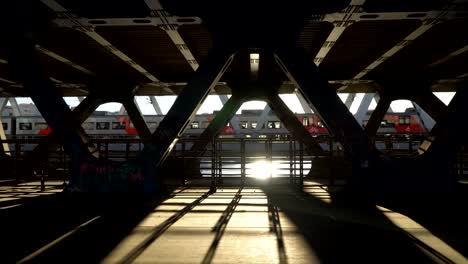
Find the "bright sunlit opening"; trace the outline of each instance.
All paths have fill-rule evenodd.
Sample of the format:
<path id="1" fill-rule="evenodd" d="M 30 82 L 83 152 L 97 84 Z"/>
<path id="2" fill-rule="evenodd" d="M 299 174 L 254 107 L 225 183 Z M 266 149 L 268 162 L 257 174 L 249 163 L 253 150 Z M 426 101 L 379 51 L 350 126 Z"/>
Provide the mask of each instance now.
<path id="1" fill-rule="evenodd" d="M 250 166 L 250 170 L 247 172 L 249 175 L 251 177 L 259 179 L 266 179 L 270 177 L 274 171 L 274 169 L 271 163 L 264 160 L 263 160 L 252 163 Z"/>

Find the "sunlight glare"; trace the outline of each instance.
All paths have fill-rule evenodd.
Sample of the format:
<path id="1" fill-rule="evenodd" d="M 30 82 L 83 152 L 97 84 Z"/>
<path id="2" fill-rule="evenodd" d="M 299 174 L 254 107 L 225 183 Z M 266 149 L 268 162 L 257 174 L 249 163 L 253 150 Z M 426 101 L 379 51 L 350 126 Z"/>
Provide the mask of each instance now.
<path id="1" fill-rule="evenodd" d="M 255 162 L 251 164 L 250 172 L 248 173 L 251 177 L 259 179 L 266 179 L 273 175 L 274 170 L 272 165 L 271 163 L 266 161 L 267 160 L 261 160 Z"/>

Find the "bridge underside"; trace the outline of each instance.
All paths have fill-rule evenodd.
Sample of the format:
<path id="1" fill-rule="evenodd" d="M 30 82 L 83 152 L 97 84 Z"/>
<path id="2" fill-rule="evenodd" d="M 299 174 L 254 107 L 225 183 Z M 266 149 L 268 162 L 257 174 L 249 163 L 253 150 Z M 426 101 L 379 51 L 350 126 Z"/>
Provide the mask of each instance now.
<path id="1" fill-rule="evenodd" d="M 227 3 L 181 1 L 142 1 L 114 5 L 45 0 L 16 2 L 2 9 L 7 11 L 2 18 L 2 33 L 6 37 L 1 50 L 1 91 L 4 96 L 30 96 L 69 157 L 71 171 L 70 190 L 83 191 L 105 190 L 110 192 L 124 189 L 132 192 L 157 193 L 163 190 L 162 168 L 183 133 L 208 94 L 233 94 L 191 150 L 202 154 L 244 101 L 264 100 L 307 153 L 314 156 L 327 155 L 319 143 L 302 125 L 279 97 L 280 93 L 294 91 L 302 99 L 301 103 L 318 115 L 343 152 L 343 159 L 350 165 L 346 183 L 350 189 L 372 192 L 399 190 L 399 180 L 409 179 L 423 190 L 454 188 L 458 182 L 453 172 L 460 148 L 466 141 L 467 124 L 461 121 L 468 110 L 466 106 L 466 64 L 464 60 L 468 39 L 456 30 L 467 24 L 464 0 L 448 4 L 444 1 L 416 2 L 412 4 L 378 4 L 373 1 L 319 1 L 312 4 L 293 1 L 285 5 L 254 3 L 231 1 Z M 106 102 L 122 102 L 145 147 L 133 162 L 117 163 L 101 157 L 80 125 L 99 105 Z M 391 102 L 397 99 L 408 99 L 414 102 L 435 120 L 436 124 L 415 155 L 397 159 L 387 156 L 379 151 L 373 141 L 379 126 Z M 134 95 L 177 94 L 177 99 L 154 133 L 150 132 L 134 100 Z M 336 92 L 369 91 L 378 93 L 380 99 L 365 128 L 352 115 Z M 71 111 L 64 102 L 62 95 L 87 95 L 80 106 Z M 457 91 L 448 108 L 431 93 L 432 91 Z M 56 146 L 50 140 L 35 151 L 36 158 Z M 109 181 L 94 180 L 103 170 Z M 26 12 L 38 11 L 24 16 L 24 6 L 28 6 Z M 423 177 L 425 186 L 418 184 Z M 12 24 L 19 17 L 25 18 Z"/>

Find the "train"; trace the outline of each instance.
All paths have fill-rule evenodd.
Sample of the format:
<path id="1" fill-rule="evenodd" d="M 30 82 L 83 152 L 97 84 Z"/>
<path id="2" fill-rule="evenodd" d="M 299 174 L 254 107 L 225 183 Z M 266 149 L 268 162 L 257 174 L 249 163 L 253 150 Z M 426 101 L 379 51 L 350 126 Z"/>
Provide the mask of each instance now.
<path id="1" fill-rule="evenodd" d="M 219 136 L 229 138 L 239 137 L 254 138 L 277 137 L 288 134 L 287 130 L 276 116 L 271 112 L 259 125 L 259 118 L 262 114 L 262 110 L 243 110 L 241 114 L 234 117 L 222 130 Z M 87 134 L 91 136 L 102 137 L 137 137 L 137 132 L 130 119 L 127 115 L 118 115 L 106 113 L 98 115 L 94 115 L 88 118 L 82 125 Z M 44 136 L 49 134 L 51 130 L 44 119 L 40 116 L 20 116 L 22 117 L 3 116 L 2 121 L 3 129 L 7 138 L 28 138 Z M 429 131 L 423 124 L 416 111 L 412 108 L 408 108 L 404 113 L 387 113 L 382 121 L 377 133 L 380 134 L 425 134 Z M 297 118 L 312 136 L 328 135 L 330 133 L 316 114 L 296 114 Z M 196 115 L 187 128 L 184 133 L 184 137 L 198 137 L 214 118 L 217 112 L 210 114 Z M 154 132 L 164 117 L 164 115 L 145 115 L 144 118 L 150 131 Z M 361 124 L 364 128 L 372 112 L 368 111 L 367 114 Z"/>

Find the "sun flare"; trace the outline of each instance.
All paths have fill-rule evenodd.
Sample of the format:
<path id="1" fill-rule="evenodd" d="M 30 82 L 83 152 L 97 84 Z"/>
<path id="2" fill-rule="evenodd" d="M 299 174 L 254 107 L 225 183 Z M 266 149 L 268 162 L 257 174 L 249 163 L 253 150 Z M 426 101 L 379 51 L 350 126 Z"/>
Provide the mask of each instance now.
<path id="1" fill-rule="evenodd" d="M 273 164 L 269 162 L 264 160 L 260 160 L 262 161 L 257 161 L 253 163 L 250 165 L 250 169 L 248 173 L 250 177 L 256 178 L 259 179 L 266 179 L 270 177 L 271 177 L 274 172 Z"/>

